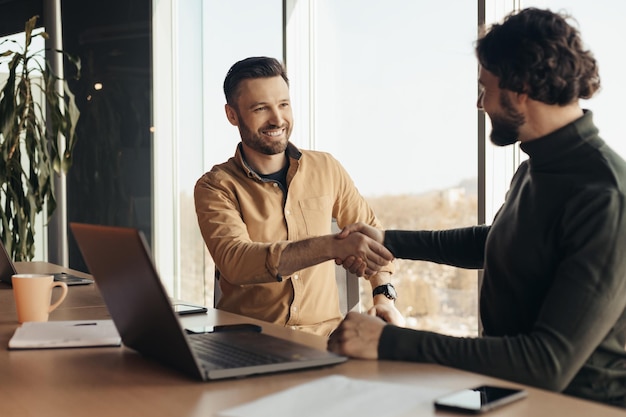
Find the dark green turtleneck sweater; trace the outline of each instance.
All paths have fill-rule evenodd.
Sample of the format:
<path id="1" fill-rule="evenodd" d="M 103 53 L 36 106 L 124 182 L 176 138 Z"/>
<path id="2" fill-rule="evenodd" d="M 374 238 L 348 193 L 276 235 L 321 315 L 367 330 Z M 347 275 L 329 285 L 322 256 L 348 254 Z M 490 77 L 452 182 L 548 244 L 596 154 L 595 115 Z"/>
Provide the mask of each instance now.
<path id="1" fill-rule="evenodd" d="M 626 162 L 599 137 L 590 112 L 586 111 L 578 120 L 546 136 L 520 145 L 530 158 L 521 164 L 513 178 L 504 203 L 491 225 L 441 231 L 386 231 L 385 244 L 397 258 L 423 260 L 469 268 L 485 269 L 479 305 L 485 334 L 478 338 L 459 338 L 391 326 L 385 326 L 378 348 L 380 358 L 437 363 L 611 404 L 626 407 L 626 175 Z"/>

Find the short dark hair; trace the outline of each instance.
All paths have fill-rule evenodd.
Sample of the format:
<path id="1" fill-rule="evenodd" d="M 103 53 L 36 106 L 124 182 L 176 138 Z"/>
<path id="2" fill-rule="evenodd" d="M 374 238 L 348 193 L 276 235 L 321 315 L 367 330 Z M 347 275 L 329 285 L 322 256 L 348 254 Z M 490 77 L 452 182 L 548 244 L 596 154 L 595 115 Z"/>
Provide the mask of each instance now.
<path id="1" fill-rule="evenodd" d="M 584 99 L 591 98 L 600 87 L 600 80 L 597 63 L 593 55 L 589 50 L 585 50 L 578 29 L 566 22 L 572 16 L 534 8 L 529 8 L 509 14 L 502 23 L 492 25 L 485 35 L 476 42 L 476 54 L 480 65 L 499 78 L 499 87 L 520 93 L 526 93 L 530 98 L 549 104 L 566 105 L 580 98 Z"/>
<path id="2" fill-rule="evenodd" d="M 239 61 L 232 65 L 226 76 L 223 87 L 226 101 L 229 105 L 233 105 L 239 93 L 239 86 L 242 81 L 246 79 L 263 78 L 268 77 L 281 76 L 289 86 L 289 82 L 284 65 L 275 58 L 261 56 L 259 57 L 250 57 Z"/>

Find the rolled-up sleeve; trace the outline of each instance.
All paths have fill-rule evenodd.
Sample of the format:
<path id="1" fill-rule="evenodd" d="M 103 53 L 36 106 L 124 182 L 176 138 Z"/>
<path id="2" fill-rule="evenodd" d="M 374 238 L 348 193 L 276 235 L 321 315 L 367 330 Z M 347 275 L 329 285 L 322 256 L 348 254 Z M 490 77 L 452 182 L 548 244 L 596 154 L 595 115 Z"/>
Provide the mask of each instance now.
<path id="1" fill-rule="evenodd" d="M 278 268 L 280 264 L 282 254 L 284 250 L 289 243 L 285 241 L 282 241 L 271 244 L 267 252 L 267 258 L 266 267 L 270 274 L 276 277 L 276 281 L 282 281 L 283 277 L 278 273 Z"/>
<path id="2" fill-rule="evenodd" d="M 244 221 L 247 212 L 244 206 L 250 207 L 254 205 L 254 197 L 241 192 L 235 187 L 229 187 L 233 180 L 219 172 L 212 172 L 205 173 L 197 182 L 194 191 L 194 198 L 199 227 L 204 240 L 211 255 L 223 278 L 234 285 L 242 285 L 275 282 L 279 280 L 277 272 L 281 254 L 288 242 L 280 241 L 271 243 L 252 241 L 249 232 L 248 227 Z"/>

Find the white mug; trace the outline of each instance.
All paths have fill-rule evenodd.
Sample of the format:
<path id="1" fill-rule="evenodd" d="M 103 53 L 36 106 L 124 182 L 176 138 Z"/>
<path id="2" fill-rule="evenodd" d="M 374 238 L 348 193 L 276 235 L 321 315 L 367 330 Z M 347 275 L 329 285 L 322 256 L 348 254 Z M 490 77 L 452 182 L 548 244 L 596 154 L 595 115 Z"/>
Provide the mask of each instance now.
<path id="1" fill-rule="evenodd" d="M 12 283 L 18 319 L 21 324 L 27 321 L 34 321 L 43 322 L 48 321 L 49 313 L 58 307 L 64 300 L 67 294 L 68 290 L 67 284 L 63 282 L 55 282 L 52 275 L 40 274 L 16 274 L 12 276 Z M 52 288 L 61 286 L 62 292 L 55 303 L 51 304 L 52 296 Z"/>

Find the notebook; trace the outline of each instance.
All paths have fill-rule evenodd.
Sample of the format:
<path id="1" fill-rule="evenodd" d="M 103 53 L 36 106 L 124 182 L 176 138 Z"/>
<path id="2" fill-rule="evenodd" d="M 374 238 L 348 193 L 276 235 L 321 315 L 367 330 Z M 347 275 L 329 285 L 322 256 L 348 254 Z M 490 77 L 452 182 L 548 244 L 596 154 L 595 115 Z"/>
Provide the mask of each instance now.
<path id="1" fill-rule="evenodd" d="M 112 320 L 72 320 L 68 321 L 26 322 L 16 329 L 8 345 L 8 349 L 35 349 L 58 348 L 97 347 L 110 346 L 121 346 L 121 339 Z"/>
<path id="2" fill-rule="evenodd" d="M 13 275 L 18 273 L 13 262 L 6 249 L 2 241 L 0 239 L 0 282 L 5 282 L 11 285 L 12 283 L 11 279 Z M 68 285 L 82 285 L 91 284 L 95 281 L 91 279 L 80 277 L 69 274 L 62 272 L 64 273 L 49 273 L 53 276 L 55 281 L 60 281 L 64 282 Z"/>
<path id="3" fill-rule="evenodd" d="M 255 331 L 219 331 L 198 334 L 185 331 L 171 305 L 166 291 L 161 282 L 142 232 L 136 229 L 75 223 L 71 223 L 70 227 L 89 270 L 96 282 L 124 344 L 143 355 L 195 378 L 205 381 L 333 365 L 345 362 L 347 358 L 327 351 L 310 347 Z M 258 357 L 252 362 L 247 359 L 250 355 Z M 260 357 L 263 361 L 257 362 Z"/>

